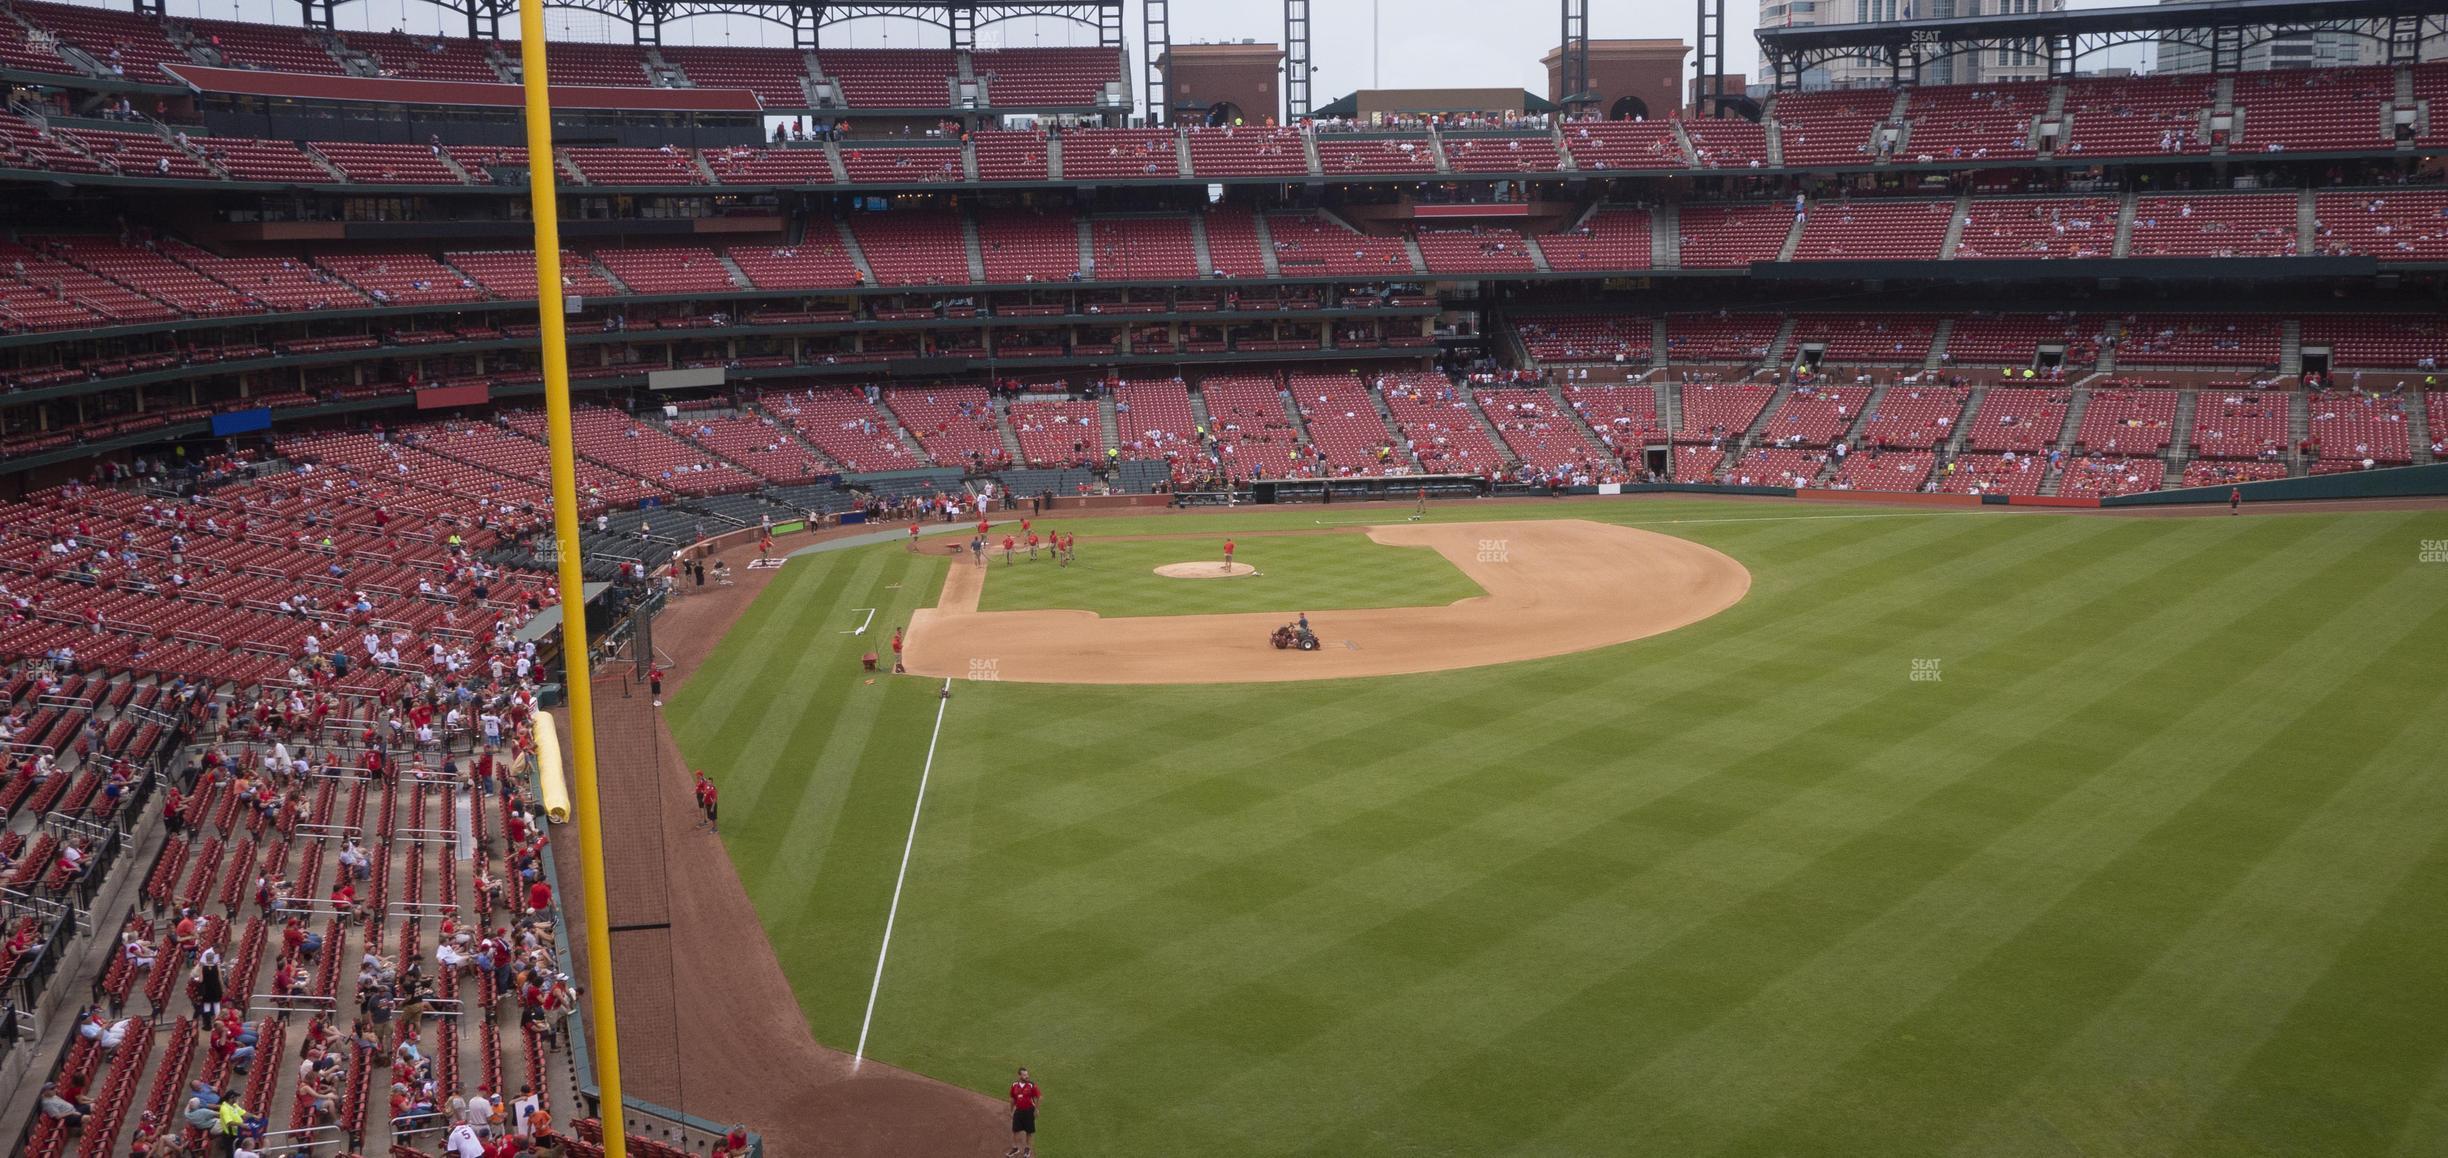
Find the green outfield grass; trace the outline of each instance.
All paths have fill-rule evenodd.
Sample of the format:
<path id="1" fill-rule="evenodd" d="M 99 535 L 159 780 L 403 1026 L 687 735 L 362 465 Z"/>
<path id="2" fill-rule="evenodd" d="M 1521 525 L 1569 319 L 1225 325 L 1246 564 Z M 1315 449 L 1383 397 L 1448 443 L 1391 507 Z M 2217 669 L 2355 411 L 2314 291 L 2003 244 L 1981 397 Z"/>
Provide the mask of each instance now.
<path id="1" fill-rule="evenodd" d="M 1177 562 L 1221 562 L 1222 535 L 1204 535 L 1156 540 L 1113 540 L 1107 535 L 1084 535 L 1075 564 L 1057 568 L 1049 555 L 1031 563 L 1023 549 L 1010 566 L 992 552 L 981 602 L 981 610 L 1083 609 L 1109 616 L 1209 614 L 1296 609 L 1326 610 L 1447 604 L 1484 593 L 1478 586 L 1432 549 L 1382 546 L 1359 533 L 1244 537 L 1236 542 L 1236 560 L 1258 569 L 1257 575 L 1223 580 L 1189 580 L 1156 576 L 1154 568 Z"/>
<path id="2" fill-rule="evenodd" d="M 1587 516 L 1662 529 L 1726 550 L 1752 571 L 1751 595 L 1714 619 L 1639 643 L 1501 668 L 1354 682 L 1148 689 L 961 683 L 949 702 L 868 1049 L 878 1059 L 993 1093 L 1025 1062 L 1045 1086 L 1043 1155 L 2437 1155 L 2448 1152 L 2448 677 L 2448 563 L 2418 563 L 2423 540 L 2448 540 L 2448 515 L 2406 512 L 2155 519 L 1725 501 L 1440 508 L 1439 517 Z M 931 598 L 945 561 L 888 547 L 797 558 L 670 706 L 686 754 L 724 777 L 728 843 L 820 1041 L 855 1042 L 937 706 L 934 681 L 860 682 L 849 627 L 864 606 L 897 623 Z M 1310 508 L 1201 522 L 1219 531 L 1344 517 Z"/>

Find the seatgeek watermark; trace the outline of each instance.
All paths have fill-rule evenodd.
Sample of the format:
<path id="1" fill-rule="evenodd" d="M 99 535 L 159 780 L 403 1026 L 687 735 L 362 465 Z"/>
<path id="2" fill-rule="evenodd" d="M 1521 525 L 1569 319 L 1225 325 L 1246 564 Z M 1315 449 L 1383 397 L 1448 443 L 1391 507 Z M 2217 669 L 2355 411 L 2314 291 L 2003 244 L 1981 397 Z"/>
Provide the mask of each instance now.
<path id="1" fill-rule="evenodd" d="M 2448 539 L 2426 539 L 2421 541 L 2418 556 L 2418 562 L 2427 563 L 2448 563 Z"/>
<path id="2" fill-rule="evenodd" d="M 1509 563 L 1509 540 L 1505 539 L 1478 539 L 1476 559 L 1482 563 Z"/>
<path id="3" fill-rule="evenodd" d="M 971 681 L 999 681 L 999 659 L 973 658 L 969 663 L 967 679 Z"/>
<path id="4" fill-rule="evenodd" d="M 1940 682 L 1942 677 L 1941 662 L 1938 658 L 1916 658 L 1910 661 L 1909 680 L 1913 682 Z"/>

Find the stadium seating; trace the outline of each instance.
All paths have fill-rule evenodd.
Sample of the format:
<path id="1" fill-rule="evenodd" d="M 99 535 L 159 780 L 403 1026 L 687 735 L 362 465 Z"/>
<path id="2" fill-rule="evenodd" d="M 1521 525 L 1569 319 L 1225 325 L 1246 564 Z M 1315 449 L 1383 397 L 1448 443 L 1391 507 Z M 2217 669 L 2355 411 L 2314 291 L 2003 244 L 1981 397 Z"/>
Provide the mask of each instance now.
<path id="1" fill-rule="evenodd" d="M 1873 448 L 1853 452 L 1843 457 L 1836 471 L 1825 485 L 1835 489 L 1912 493 L 1922 490 L 1936 462 L 1936 455 L 1926 450 L 1882 450 Z"/>
<path id="2" fill-rule="evenodd" d="M 2039 493 L 2048 475 L 2045 460 L 2033 451 L 2006 451 L 1999 453 L 1967 453 L 1947 464 L 1935 476 L 1938 491 L 1951 494 L 2000 494 L 2014 496 L 2033 496 Z"/>
<path id="3" fill-rule="evenodd" d="M 1666 361 L 1676 365 L 1746 363 L 1763 362 L 1782 324 L 1776 315 L 1738 314 L 1669 314 L 1666 319 L 1667 339 Z"/>
<path id="4" fill-rule="evenodd" d="M 1707 443 L 1722 439 L 1729 443 L 1750 428 L 1775 395 L 1773 386 L 1716 383 L 1684 386 L 1681 393 L 1682 421 L 1672 440 L 1679 443 Z"/>
<path id="5" fill-rule="evenodd" d="M 1784 163 L 1792 167 L 1864 164 L 1881 158 L 1873 144 L 1874 130 L 1887 119 L 1895 103 L 1895 94 L 1886 88 L 1786 94 L 1777 98 L 1768 114 L 1778 127 Z"/>
<path id="6" fill-rule="evenodd" d="M 704 155 L 706 163 L 722 184 L 832 184 L 836 181 L 832 163 L 825 151 L 818 147 L 801 146 L 768 148 L 741 146 L 731 148 L 707 150 Z"/>
<path id="7" fill-rule="evenodd" d="M 1441 274 L 1506 273 L 1529 273 L 1536 268 L 1520 232 L 1505 227 L 1479 226 L 1463 228 L 1420 228 L 1415 238 L 1429 272 Z"/>
<path id="8" fill-rule="evenodd" d="M 1435 145 L 1426 138 L 1327 133 L 1319 133 L 1315 137 L 1321 171 L 1327 176 L 1389 174 L 1418 174 L 1434 172 L 1436 168 Z"/>
<path id="9" fill-rule="evenodd" d="M 311 150 L 340 171 L 349 182 L 364 184 L 465 184 L 464 180 L 437 156 L 430 146 L 336 141 L 310 142 Z"/>
<path id="10" fill-rule="evenodd" d="M 471 279 L 423 254 L 389 253 L 343 257 L 328 256 L 317 259 L 317 264 L 339 276 L 381 304 L 432 305 L 482 301 L 486 295 Z"/>
<path id="11" fill-rule="evenodd" d="M 717 417 L 689 416 L 672 424 L 674 431 L 705 446 L 766 481 L 776 483 L 802 482 L 829 472 L 823 463 L 792 437 L 784 425 L 764 416 L 733 415 Z"/>
<path id="12" fill-rule="evenodd" d="M 1167 129 L 1079 129 L 1066 132 L 1062 138 L 1062 179 L 1069 181 L 1108 179 L 1139 180 L 1172 179 L 1180 175 L 1177 132 Z"/>
<path id="13" fill-rule="evenodd" d="M 1927 315 L 1812 313 L 1796 315 L 1792 341 L 1796 358 L 1809 345 L 1821 346 L 1824 366 L 1835 367 L 1861 365 L 1921 365 L 1926 359 L 1935 337 L 1938 319 Z"/>
<path id="14" fill-rule="evenodd" d="M 1768 160 L 1766 129 L 1758 123 L 1738 117 L 1685 121 L 1682 128 L 1690 141 L 1699 167 L 1735 169 L 1762 167 Z"/>
<path id="15" fill-rule="evenodd" d="M 2329 349 L 2331 369 L 2350 372 L 2364 368 L 2398 370 L 2436 368 L 2448 355 L 2448 324 L 2429 316 L 2389 317 L 2385 316 L 2321 314 L 2305 316 L 2301 322 L 2301 342 L 2304 347 Z"/>
<path id="16" fill-rule="evenodd" d="M 193 57 L 168 38 L 160 18 L 94 6 L 26 0 L 12 4 L 14 11 L 37 29 L 55 35 L 62 44 L 79 49 L 109 71 L 143 84 L 176 84 L 175 79 L 159 70 L 161 64 L 193 64 Z M 55 66 L 47 71 L 68 72 L 67 67 Z"/>
<path id="17" fill-rule="evenodd" d="M 2204 390 L 2197 399 L 2190 442 L 2194 455 L 2201 458 L 2277 460 L 2286 453 L 2290 443 L 2289 394 Z"/>
<path id="18" fill-rule="evenodd" d="M 2315 200 L 2317 253 L 2365 255 L 2383 261 L 2448 261 L 2448 193 L 2437 189 L 2405 189 L 2376 193 L 2317 193 Z"/>
<path id="19" fill-rule="evenodd" d="M 1506 457 L 1489 438 L 1469 393 L 1439 373 L 1415 372 L 1393 375 L 1385 382 L 1383 397 L 1395 427 L 1426 473 L 1484 474 L 1504 468 Z"/>
<path id="20" fill-rule="evenodd" d="M 947 50 L 921 49 L 869 49 L 819 49 L 815 54 L 822 74 L 837 84 L 843 100 L 852 108 L 943 108 L 952 103 L 950 79 L 956 70 L 955 54 Z"/>
<path id="21" fill-rule="evenodd" d="M 2187 462 L 2182 473 L 2180 485 L 2185 487 L 2226 486 L 2247 482 L 2268 480 L 2287 477 L 2288 469 L 2285 463 L 2214 460 L 2198 458 Z"/>
<path id="22" fill-rule="evenodd" d="M 2044 315 L 2019 314 L 1962 317 L 1954 321 L 1947 343 L 1948 361 L 1957 366 L 2033 367 L 2043 346 L 2058 346 L 2067 365 L 2085 367 L 2095 364 L 2104 320 L 2078 317 L 2070 314 Z"/>
<path id="23" fill-rule="evenodd" d="M 822 289 L 856 286 L 864 280 L 837 231 L 827 222 L 815 222 L 799 244 L 783 246 L 734 246 L 724 252 L 759 289 Z"/>
<path id="24" fill-rule="evenodd" d="M 1408 249 L 1401 238 L 1361 234 L 1317 215 L 1278 213 L 1266 215 L 1266 226 L 1274 246 L 1278 266 L 1286 277 L 1319 275 L 1402 276 L 1413 272 Z"/>
<path id="25" fill-rule="evenodd" d="M 1796 216 L 1788 205 L 1750 203 L 1746 204 L 1687 204 L 1680 209 L 1680 261 L 1683 268 L 1717 268 L 1746 266 L 1752 263 L 1777 260 Z"/>
<path id="26" fill-rule="evenodd" d="M 666 63 L 677 67 L 698 88 L 736 88 L 753 90 L 768 109 L 804 107 L 807 103 L 805 53 L 795 49 L 746 46 L 687 46 L 666 44 L 657 50 Z"/>
<path id="27" fill-rule="evenodd" d="M 1193 172 L 1200 177 L 1277 176 L 1303 176 L 1309 172 L 1303 132 L 1285 127 L 1230 126 L 1218 128 L 1191 127 L 1184 130 Z"/>
<path id="28" fill-rule="evenodd" d="M 362 32 L 338 33 L 343 43 L 373 59 L 384 76 L 404 79 L 485 83 L 501 83 L 505 78 L 491 62 L 487 47 L 475 41 L 451 37 Z"/>
<path id="29" fill-rule="evenodd" d="M 1760 446 L 1729 459 L 1723 467 L 1722 481 L 1735 485 L 1809 488 L 1831 458 L 1826 450 Z"/>
<path id="30" fill-rule="evenodd" d="M 2294 255 L 2298 245 L 2297 199 L 2292 195 L 2235 195 L 2227 196 L 2147 196 L 2137 197 L 2130 252 L 2134 257 L 2269 257 Z"/>
<path id="31" fill-rule="evenodd" d="M 1680 169 L 1689 167 L 1672 121 L 1598 121 L 1569 124 L 1563 129 L 1564 141 L 1577 169 L 1588 171 L 1660 169 Z"/>
<path id="32" fill-rule="evenodd" d="M 965 226 L 959 217 L 943 212 L 904 212 L 888 214 L 862 213 L 851 216 L 852 231 L 880 286 L 952 285 L 969 284 L 971 277 L 963 236 Z"/>
<path id="33" fill-rule="evenodd" d="M 1602 440 L 1621 453 L 1637 449 L 1644 444 L 1664 440 L 1666 433 L 1661 424 L 1655 388 L 1643 386 L 1570 386 L 1563 391 L 1568 404 Z"/>
<path id="34" fill-rule="evenodd" d="M 2233 99 L 2241 121 L 2230 151 L 2263 153 L 2387 148 L 2393 137 L 2384 123 L 2383 108 L 2394 102 L 2396 69 L 2387 67 L 2357 68 L 2273 69 L 2242 74 L 2234 78 Z"/>
<path id="35" fill-rule="evenodd" d="M 1119 50 L 1105 47 L 1054 47 L 1018 49 L 981 49 L 972 53 L 974 72 L 983 83 L 987 104 L 1000 109 L 1025 108 L 1084 107 L 1100 104 L 1108 87 L 1121 79 L 1123 64 Z"/>
<path id="36" fill-rule="evenodd" d="M 865 392 L 848 389 L 824 388 L 768 393 L 761 397 L 759 407 L 792 429 L 842 467 L 853 472 L 874 472 L 915 469 L 928 465 L 926 457 L 901 439 L 896 423 L 872 404 Z"/>
<path id="37" fill-rule="evenodd" d="M 170 140 L 157 134 L 91 129 L 62 129 L 56 136 L 75 145 L 119 174 L 134 177 L 159 177 L 200 180 L 213 178 L 213 174 L 204 162 Z"/>
<path id="38" fill-rule="evenodd" d="M 206 44 L 227 67 L 298 74 L 345 75 L 346 69 L 302 29 L 247 22 L 186 18 L 180 22 L 189 33 Z"/>
<path id="39" fill-rule="evenodd" d="M 2049 84 L 2027 82 L 1914 88 L 1908 92 L 1905 118 L 1910 128 L 1901 153 L 1917 162 L 1973 161 L 2034 158 L 2034 125 L 2049 107 Z"/>
<path id="40" fill-rule="evenodd" d="M 666 145 L 663 149 L 640 148 L 576 147 L 563 150 L 566 159 L 588 183 L 602 185 L 695 185 L 707 183 L 707 176 L 697 168 L 693 153 Z"/>
<path id="41" fill-rule="evenodd" d="M 1900 384 L 1889 388 L 1876 402 L 1862 430 L 1861 443 L 1866 447 L 1912 450 L 1927 450 L 1946 443 L 1955 434 L 1970 392 L 1963 388 L 1934 386 L 1906 386 Z M 1921 470 L 1925 476 L 1928 468 L 1925 462 Z"/>
<path id="42" fill-rule="evenodd" d="M 1826 447 L 1843 438 L 1860 416 L 1873 391 L 1868 387 L 1854 386 L 1796 387 L 1768 418 L 1757 438 L 1761 444 L 1783 448 Z"/>
<path id="43" fill-rule="evenodd" d="M 594 256 L 604 269 L 637 294 L 694 294 L 728 292 L 740 289 L 718 255 L 710 249 L 676 246 L 668 247 L 628 247 L 600 249 Z"/>
<path id="44" fill-rule="evenodd" d="M 1201 442 L 1197 435 L 1197 422 L 1186 387 L 1179 379 L 1165 380 L 1126 380 L 1117 384 L 1114 391 L 1117 429 L 1124 458 L 1142 460 L 1171 459 L 1197 453 Z"/>
<path id="45" fill-rule="evenodd" d="M 1056 467 L 1095 465 L 1103 462 L 1106 447 L 1099 405 L 1093 401 L 1015 401 L 1007 408 L 1008 421 L 1021 447 L 1023 461 L 1031 466 Z"/>
<path id="46" fill-rule="evenodd" d="M 1618 476 L 1622 461 L 1608 449 L 1592 441 L 1544 389 L 1474 389 L 1472 397 L 1513 458 L 1536 471 L 1549 476 Z"/>
<path id="47" fill-rule="evenodd" d="M 2161 77 L 2080 79 L 2066 81 L 2064 107 L 2069 125 L 2056 153 L 2061 157 L 2207 154 L 2211 145 L 2203 117 L 2215 102 L 2217 78 L 2197 74 Z"/>
<path id="48" fill-rule="evenodd" d="M 1008 461 L 1008 448 L 1003 444 L 1000 416 L 988 392 L 982 387 L 895 388 L 885 390 L 885 405 L 938 466 L 964 466 L 972 463 Z"/>
<path id="49" fill-rule="evenodd" d="M 510 250 L 506 251 L 455 251 L 444 254 L 444 259 L 451 267 L 466 274 L 494 297 L 512 301 L 534 300 L 537 291 L 535 256 L 532 252 Z M 560 262 L 565 292 L 590 297 L 608 297 L 620 292 L 602 276 L 584 255 L 564 249 Z"/>
<path id="50" fill-rule="evenodd" d="M 1861 201 L 1811 204 L 1793 258 L 1799 261 L 1865 260 L 1937 260 L 1946 238 L 1954 206 L 1952 201 Z"/>
<path id="51" fill-rule="evenodd" d="M 2016 452 L 2019 456 L 2044 451 L 2058 440 L 2072 396 L 2068 390 L 2000 387 L 1987 390 L 1974 414 L 1966 420 L 1970 425 L 1965 445 L 1971 451 L 1995 451 Z M 1963 493 L 1950 487 L 1950 493 Z"/>
<path id="52" fill-rule="evenodd" d="M 1559 156 L 1553 136 L 1542 133 L 1537 135 L 1508 134 L 1500 136 L 1479 136 L 1459 137 L 1449 134 L 1444 138 L 1444 151 L 1449 167 L 1456 173 L 1542 173 L 1555 171 L 1559 166 Z"/>
<path id="53" fill-rule="evenodd" d="M 1651 268 L 1653 223 L 1648 210 L 1603 208 L 1592 213 L 1573 228 L 1539 236 L 1537 242 L 1551 269 L 1558 272 L 1641 270 Z"/>
<path id="54" fill-rule="evenodd" d="M 2167 464 L 2157 457 L 2083 456 L 2069 459 L 2063 464 L 2057 494 L 2066 497 L 2096 497 L 2149 492 L 2161 489 Z"/>
<path id="55" fill-rule="evenodd" d="M 1201 275 L 1189 217 L 1177 215 L 1095 218 L 1091 222 L 1094 274 L 1100 280 L 1198 279 Z"/>
<path id="56" fill-rule="evenodd" d="M 1544 363 L 1589 362 L 1618 362 L 1644 366 L 1651 361 L 1653 319 L 1646 317 L 1537 315 L 1518 318 L 1515 326 L 1532 358 Z"/>
<path id="57" fill-rule="evenodd" d="M 2405 397 L 2374 398 L 2333 389 L 2307 398 L 2307 434 L 2319 463 L 2400 465 L 2411 462 L 2411 426 Z"/>
<path id="58" fill-rule="evenodd" d="M 977 222 L 978 241 L 988 284 L 1078 280 L 1081 274 L 1081 244 L 1078 218 L 1068 213 L 1010 211 L 981 214 Z"/>
<path id="59" fill-rule="evenodd" d="M 1043 181 L 1048 173 L 1048 148 L 1046 135 L 1038 131 L 982 130 L 971 135 L 979 179 L 983 181 Z"/>
<path id="60" fill-rule="evenodd" d="M 1411 469 L 1412 458 L 1397 447 L 1371 396 L 1369 384 L 1354 374 L 1296 373 L 1289 375 L 1287 388 L 1299 410 L 1310 441 L 1328 473 L 1337 476 L 1370 475 Z"/>
<path id="61" fill-rule="evenodd" d="M 2008 199 L 1977 198 L 1971 202 L 1953 259 L 1958 260 L 1998 259 L 2039 260 L 2112 257 L 2120 208 L 2113 198 Z"/>
<path id="62" fill-rule="evenodd" d="M 907 184 L 912 183 L 957 182 L 964 180 L 962 153 L 956 146 L 894 146 L 844 142 L 839 149 L 844 172 L 852 182 Z"/>
<path id="63" fill-rule="evenodd" d="M 2283 339 L 2282 324 L 2275 318 L 2250 316 L 2142 315 L 2125 318 L 2117 354 L 2119 365 L 2250 367 L 2275 369 L 2279 361 Z"/>
<path id="64" fill-rule="evenodd" d="M 2107 456 L 2130 455 L 2156 455 L 2170 447 L 2177 435 L 2174 422 L 2179 403 L 2179 394 L 2172 390 L 2099 388 L 2091 390 L 2070 449 Z"/>
<path id="65" fill-rule="evenodd" d="M 1245 209 L 1219 205 L 1206 211 L 1202 223 L 1213 273 L 1236 278 L 1259 278 L 1267 275 L 1265 248 L 1257 231 L 1256 216 Z"/>

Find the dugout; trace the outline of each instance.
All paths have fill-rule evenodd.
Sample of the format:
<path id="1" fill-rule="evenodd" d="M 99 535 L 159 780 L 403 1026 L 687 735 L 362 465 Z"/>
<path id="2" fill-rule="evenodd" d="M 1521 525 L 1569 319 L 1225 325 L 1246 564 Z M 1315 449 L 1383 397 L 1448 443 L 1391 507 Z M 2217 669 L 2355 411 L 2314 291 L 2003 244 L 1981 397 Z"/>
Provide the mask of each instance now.
<path id="1" fill-rule="evenodd" d="M 1480 477 L 1467 475 L 1425 475 L 1421 476 L 1370 476 L 1326 479 L 1292 478 L 1254 481 L 1250 484 L 1253 502 L 1264 504 L 1317 503 L 1415 500 L 1424 489 L 1429 499 L 1477 498 L 1489 493 L 1490 484 Z"/>

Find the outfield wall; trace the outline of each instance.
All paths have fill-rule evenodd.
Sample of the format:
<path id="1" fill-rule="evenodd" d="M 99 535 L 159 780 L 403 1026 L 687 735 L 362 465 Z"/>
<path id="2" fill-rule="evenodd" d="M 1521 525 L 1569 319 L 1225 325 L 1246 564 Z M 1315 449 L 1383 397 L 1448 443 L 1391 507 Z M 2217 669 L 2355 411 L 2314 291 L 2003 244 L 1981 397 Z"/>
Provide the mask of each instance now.
<path id="1" fill-rule="evenodd" d="M 2231 489 L 2240 491 L 2246 502 L 2379 498 L 2448 495 L 2448 462 L 2422 465 L 2221 485 L 2111 497 L 2101 500 L 2101 505 L 2111 507 L 2211 503 L 2226 502 Z"/>

